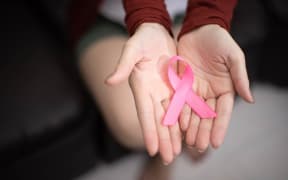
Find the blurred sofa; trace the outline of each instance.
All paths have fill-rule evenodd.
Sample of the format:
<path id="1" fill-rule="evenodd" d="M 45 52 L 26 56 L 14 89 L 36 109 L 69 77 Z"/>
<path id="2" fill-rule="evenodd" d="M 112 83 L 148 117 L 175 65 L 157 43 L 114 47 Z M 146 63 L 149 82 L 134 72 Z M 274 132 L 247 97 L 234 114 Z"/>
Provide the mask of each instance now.
<path id="1" fill-rule="evenodd" d="M 65 25 L 64 21 L 66 6 L 65 1 L 7 1 L 1 4 L 1 32 L 0 87 L 0 179 L 71 179 L 78 176 L 97 163 L 97 154 L 95 146 L 96 139 L 94 135 L 92 118 L 93 107 L 87 99 L 85 91 L 73 63 L 74 58 L 68 47 L 65 32 Z"/>

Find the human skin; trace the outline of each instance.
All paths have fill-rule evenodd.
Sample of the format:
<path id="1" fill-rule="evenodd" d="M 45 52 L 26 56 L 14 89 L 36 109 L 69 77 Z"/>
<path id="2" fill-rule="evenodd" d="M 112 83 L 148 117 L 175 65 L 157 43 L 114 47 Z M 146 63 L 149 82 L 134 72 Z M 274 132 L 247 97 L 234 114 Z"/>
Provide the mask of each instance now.
<path id="1" fill-rule="evenodd" d="M 165 104 L 162 104 L 163 100 L 171 99 L 172 89 L 171 89 L 163 76 L 163 70 L 170 57 L 176 54 L 176 48 L 174 40 L 164 27 L 162 25 L 155 23 L 143 23 L 138 27 L 136 31 L 125 44 L 118 64 L 115 71 L 107 80 L 107 84 L 113 85 L 118 84 L 129 78 L 129 84 L 133 94 L 138 117 L 141 127 L 147 151 L 152 156 L 159 152 L 165 164 L 171 163 L 176 155 L 177 155 L 181 152 L 182 137 L 178 123 L 172 126 L 163 126 L 162 123 L 163 117 L 165 113 Z"/>
<path id="2" fill-rule="evenodd" d="M 237 93 L 245 100 L 250 103 L 254 102 L 249 86 L 249 82 L 245 62 L 244 54 L 240 48 L 227 31 L 218 25 L 214 24 L 202 26 L 182 36 L 179 41 L 177 47 L 177 53 L 186 60 L 188 64 L 192 67 L 195 76 L 193 86 L 194 91 L 205 100 L 208 105 L 216 111 L 217 115 L 216 119 L 201 119 L 186 105 L 183 109 L 181 120 L 181 129 L 186 132 L 185 140 L 188 145 L 197 147 L 201 151 L 205 151 L 210 144 L 215 148 L 217 148 L 222 144 L 230 121 L 233 108 L 235 94 Z"/>

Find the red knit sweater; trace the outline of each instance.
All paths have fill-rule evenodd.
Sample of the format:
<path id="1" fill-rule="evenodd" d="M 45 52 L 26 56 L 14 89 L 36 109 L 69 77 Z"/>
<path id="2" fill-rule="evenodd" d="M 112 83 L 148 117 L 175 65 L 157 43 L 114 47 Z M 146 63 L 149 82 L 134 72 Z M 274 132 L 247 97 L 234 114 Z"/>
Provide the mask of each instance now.
<path id="1" fill-rule="evenodd" d="M 188 3 L 187 9 L 182 28 L 180 32 L 179 37 L 188 32 L 200 26 L 207 24 L 217 24 L 228 30 L 230 29 L 230 22 L 232 18 L 233 11 L 236 4 L 237 0 L 189 0 Z M 123 3 L 126 14 L 125 21 L 127 28 L 128 33 L 131 35 L 134 33 L 138 26 L 144 22 L 156 22 L 162 24 L 170 33 L 172 36 L 171 29 L 171 20 L 167 11 L 164 0 L 123 0 Z M 72 0 L 70 11 L 69 15 L 70 19 L 69 23 L 71 35 L 73 42 L 76 43 L 79 39 L 93 24 L 98 13 L 98 9 L 101 3 L 101 0 Z"/>

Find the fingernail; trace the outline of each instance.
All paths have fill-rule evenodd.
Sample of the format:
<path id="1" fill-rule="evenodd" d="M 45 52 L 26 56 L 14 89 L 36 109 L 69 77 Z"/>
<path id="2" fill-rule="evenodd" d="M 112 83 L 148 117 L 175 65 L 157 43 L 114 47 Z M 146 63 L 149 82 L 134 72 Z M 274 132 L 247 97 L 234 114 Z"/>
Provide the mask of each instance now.
<path id="1" fill-rule="evenodd" d="M 252 102 L 250 103 L 255 104 L 255 99 L 253 95 L 252 98 Z"/>
<path id="2" fill-rule="evenodd" d="M 167 162 L 163 161 L 163 165 L 168 166 L 170 164 Z"/>
<path id="3" fill-rule="evenodd" d="M 212 140 L 212 144 L 214 149 L 218 149 L 224 142 L 225 132 L 221 131 L 219 131 L 214 134 L 214 138 Z"/>
<path id="4" fill-rule="evenodd" d="M 151 148 L 148 152 L 148 154 L 152 157 L 153 157 L 157 154 L 157 150 L 153 150 L 155 149 L 151 150 Z"/>
<path id="5" fill-rule="evenodd" d="M 111 77 L 113 76 L 109 76 L 105 79 L 104 83 L 107 85 L 111 85 L 112 84 L 111 81 Z M 112 78 L 112 80 L 113 80 L 113 79 Z"/>
<path id="6" fill-rule="evenodd" d="M 107 77 L 104 82 L 105 84 L 109 84 L 109 83 L 108 80 L 109 82 L 109 77 Z"/>
<path id="7" fill-rule="evenodd" d="M 174 156 L 174 157 L 179 155 L 181 153 L 182 149 L 181 146 L 180 148 L 173 152 Z"/>
<path id="8" fill-rule="evenodd" d="M 206 151 L 202 149 L 198 149 L 199 154 L 200 153 L 204 153 Z"/>
<path id="9" fill-rule="evenodd" d="M 249 94 L 250 94 L 250 103 L 254 104 L 255 102 L 255 100 L 254 95 L 253 97 L 251 90 Z"/>
<path id="10" fill-rule="evenodd" d="M 149 156 L 152 157 L 153 157 L 157 154 L 155 153 L 153 153 L 149 152 Z"/>
<path id="11" fill-rule="evenodd" d="M 194 149 L 194 146 L 192 145 L 187 145 L 187 148 L 190 149 Z"/>

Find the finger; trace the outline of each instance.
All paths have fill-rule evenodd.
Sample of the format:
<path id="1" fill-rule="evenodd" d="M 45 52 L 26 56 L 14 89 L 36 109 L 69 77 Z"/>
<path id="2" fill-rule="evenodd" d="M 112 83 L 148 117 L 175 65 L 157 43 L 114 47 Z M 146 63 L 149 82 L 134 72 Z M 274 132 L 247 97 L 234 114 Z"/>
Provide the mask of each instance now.
<path id="1" fill-rule="evenodd" d="M 162 122 L 164 115 L 165 112 L 161 104 L 161 102 L 156 102 L 153 98 L 154 111 L 155 117 L 155 121 L 158 133 L 159 141 L 159 151 L 163 161 L 166 165 L 170 164 L 173 160 L 173 153 L 172 144 L 170 138 L 169 130 L 168 127 L 162 125 Z"/>
<path id="2" fill-rule="evenodd" d="M 134 49 L 127 42 L 123 48 L 122 53 L 119 60 L 115 70 L 106 80 L 105 82 L 108 84 L 112 85 L 117 84 L 127 79 L 129 79 L 128 78 L 139 58 Z"/>
<path id="3" fill-rule="evenodd" d="M 217 103 L 216 108 L 217 116 L 215 120 L 214 121 L 213 128 L 211 134 L 211 143 L 214 148 L 217 148 L 223 143 L 226 132 L 230 121 L 233 107 L 234 103 L 234 96 L 232 93 L 228 93 L 221 96 L 217 99 Z"/>
<path id="4" fill-rule="evenodd" d="M 189 105 L 185 104 L 183 107 L 183 108 L 180 115 L 180 126 L 182 131 L 185 132 L 187 129 L 189 125 L 189 121 L 191 116 L 191 107 L 190 109 Z"/>
<path id="5" fill-rule="evenodd" d="M 233 55 L 229 57 L 229 59 L 227 63 L 228 67 L 230 70 L 230 72 L 233 82 L 234 85 L 238 94 L 245 100 L 250 103 L 254 103 L 254 99 L 251 92 L 249 82 L 248 76 L 245 63 L 245 57 L 242 51 L 238 54 L 233 54 Z"/>
<path id="6" fill-rule="evenodd" d="M 212 127 L 213 123 L 213 119 L 209 118 L 207 119 L 201 119 L 201 120 L 198 131 L 196 142 L 196 146 L 200 152 L 204 151 L 208 148 L 210 141 L 210 134 Z M 206 103 L 215 111 L 216 99 L 212 98 L 207 100 L 206 99 Z"/>
<path id="7" fill-rule="evenodd" d="M 200 117 L 196 114 L 193 112 L 192 113 L 188 129 L 187 128 L 186 136 L 185 140 L 187 145 L 190 146 L 194 146 L 196 141 L 197 133 L 198 135 L 198 130 L 200 122 Z"/>
<path id="8" fill-rule="evenodd" d="M 180 154 L 182 147 L 182 134 L 180 130 L 179 124 L 177 121 L 176 124 L 172 126 L 169 126 L 169 128 L 171 140 L 174 156 L 176 156 Z M 168 108 L 169 102 L 169 100 L 164 100 L 166 101 L 162 102 L 162 105 L 165 111 L 166 112 Z"/>
<path id="9" fill-rule="evenodd" d="M 136 108 L 141 127 L 142 127 L 142 131 L 145 144 L 148 152 L 150 156 L 153 156 L 158 152 L 159 146 L 157 130 L 154 118 L 154 113 L 153 104 L 151 99 L 150 96 L 142 92 L 141 93 L 140 87 L 138 91 L 138 89 L 133 89 L 132 87 L 132 89 L 134 96 Z"/>
<path id="10" fill-rule="evenodd" d="M 179 124 L 177 121 L 173 126 L 169 126 L 170 135 L 172 144 L 173 150 L 174 155 L 176 156 L 180 154 L 182 149 L 182 134 L 180 129 Z"/>

